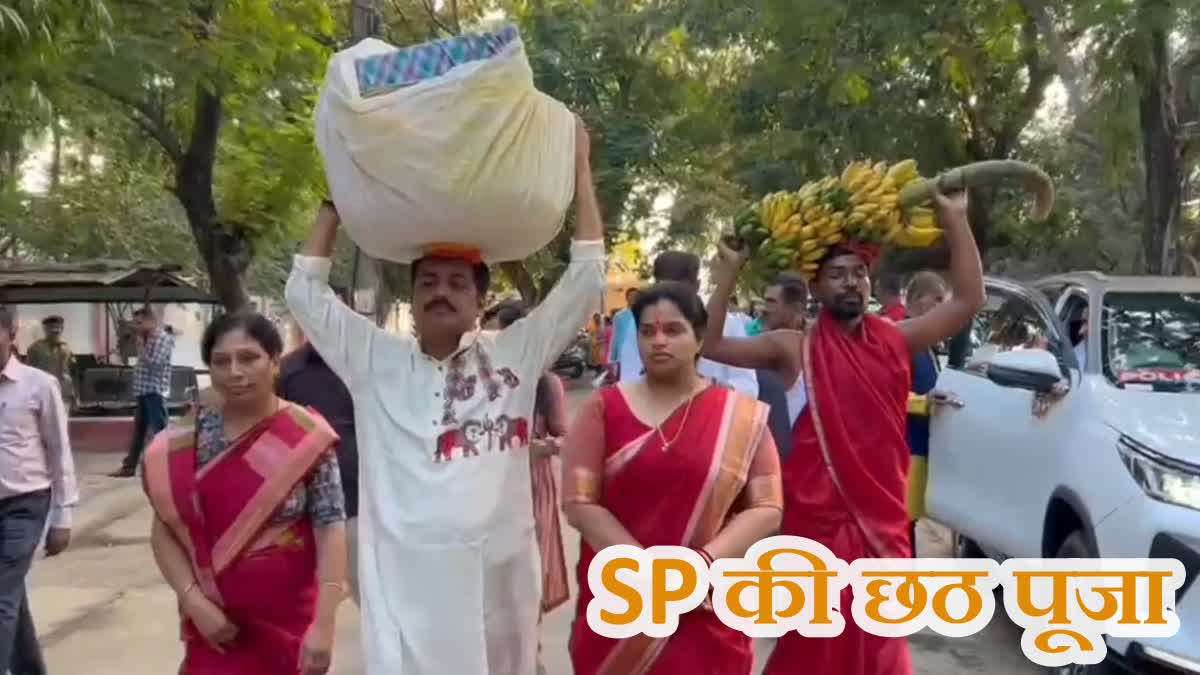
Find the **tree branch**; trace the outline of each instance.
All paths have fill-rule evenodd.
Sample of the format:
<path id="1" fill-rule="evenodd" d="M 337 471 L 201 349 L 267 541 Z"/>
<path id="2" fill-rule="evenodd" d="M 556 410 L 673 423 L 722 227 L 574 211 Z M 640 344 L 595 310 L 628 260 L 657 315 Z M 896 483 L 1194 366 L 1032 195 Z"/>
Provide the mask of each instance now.
<path id="1" fill-rule="evenodd" d="M 83 85 L 100 93 L 110 99 L 124 106 L 130 119 L 149 136 L 159 144 L 174 164 L 178 165 L 183 160 L 183 150 L 179 140 L 172 131 L 168 122 L 160 109 L 114 88 L 90 75 L 82 75 L 75 78 Z"/>
<path id="2" fill-rule="evenodd" d="M 967 151 L 973 160 L 983 160 L 989 158 L 983 140 L 986 130 L 986 126 L 975 107 L 970 104 L 967 97 L 959 96 L 959 104 L 966 120 L 967 132 L 965 144 Z"/>
<path id="3" fill-rule="evenodd" d="M 415 30 L 417 27 L 411 19 L 407 15 L 397 0 L 391 0 L 393 10 L 402 22 Z"/>
<path id="4" fill-rule="evenodd" d="M 1200 41 L 1197 41 L 1171 65 L 1170 78 L 1174 86 L 1176 111 L 1181 124 L 1184 138 L 1200 138 L 1200 102 L 1192 98 L 1192 80 L 1200 77 Z"/>
<path id="5" fill-rule="evenodd" d="M 1007 157 L 1017 140 L 1022 129 L 1027 126 L 1041 104 L 1044 97 L 1044 91 L 1054 74 L 1054 68 L 1042 62 L 1038 47 L 1038 28 L 1033 18 L 1027 18 L 1022 29 L 1022 36 L 1024 44 L 1024 56 L 1027 72 L 1028 82 L 1019 104 L 1013 113 L 1008 116 L 995 140 L 994 155 L 999 158 Z"/>
<path id="6" fill-rule="evenodd" d="M 443 23 L 437 15 L 436 9 L 431 0 L 421 0 L 421 5 L 425 10 L 431 22 L 438 28 L 450 35 L 458 35 L 457 31 Z"/>
<path id="7" fill-rule="evenodd" d="M 210 90 L 203 85 L 197 85 L 192 128 L 185 159 L 198 162 L 211 169 L 215 164 L 222 114 L 222 100 L 219 94 Z"/>
<path id="8" fill-rule="evenodd" d="M 1018 0 L 1021 7 L 1032 20 L 1038 33 L 1045 39 L 1051 57 L 1055 64 L 1058 75 L 1067 93 L 1068 103 L 1068 113 L 1073 117 L 1077 117 L 1084 109 L 1084 101 L 1083 92 L 1085 84 L 1074 61 L 1070 56 L 1066 41 L 1073 41 L 1082 31 L 1076 29 L 1068 32 L 1065 40 L 1063 35 L 1056 26 L 1043 0 Z"/>

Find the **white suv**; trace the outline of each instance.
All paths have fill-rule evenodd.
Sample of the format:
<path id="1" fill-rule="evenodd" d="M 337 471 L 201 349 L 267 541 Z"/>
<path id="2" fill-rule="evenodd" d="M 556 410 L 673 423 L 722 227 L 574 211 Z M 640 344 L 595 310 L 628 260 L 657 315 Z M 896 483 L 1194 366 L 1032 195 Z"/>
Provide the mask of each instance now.
<path id="1" fill-rule="evenodd" d="M 1176 601 L 1181 631 L 1167 639 L 1108 639 L 1111 659 L 1137 671 L 1200 673 L 1200 589 L 1192 587 L 1200 568 L 1200 279 L 1165 277 L 1110 277 L 1095 272 L 1045 278 L 1030 287 L 998 279 L 987 279 L 987 304 L 972 326 L 969 355 L 941 371 L 936 387 L 949 397 L 932 421 L 927 507 L 931 517 L 957 531 L 959 555 L 1026 558 L 1074 557 L 1177 558 L 1188 573 Z M 1108 673 L 1114 662 L 1097 666 L 1064 668 L 1063 673 Z M 1035 416 L 1035 394 L 1049 405 Z"/>

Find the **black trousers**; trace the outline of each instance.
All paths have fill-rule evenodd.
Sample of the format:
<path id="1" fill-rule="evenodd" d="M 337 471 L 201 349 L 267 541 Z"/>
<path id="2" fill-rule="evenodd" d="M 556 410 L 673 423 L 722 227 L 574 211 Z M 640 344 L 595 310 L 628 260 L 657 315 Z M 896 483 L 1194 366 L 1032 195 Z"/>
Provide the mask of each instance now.
<path id="1" fill-rule="evenodd" d="M 43 533 L 50 507 L 50 489 L 0 499 L 0 664 L 7 664 L 11 675 L 45 675 L 46 671 L 28 601 L 25 580 Z"/>

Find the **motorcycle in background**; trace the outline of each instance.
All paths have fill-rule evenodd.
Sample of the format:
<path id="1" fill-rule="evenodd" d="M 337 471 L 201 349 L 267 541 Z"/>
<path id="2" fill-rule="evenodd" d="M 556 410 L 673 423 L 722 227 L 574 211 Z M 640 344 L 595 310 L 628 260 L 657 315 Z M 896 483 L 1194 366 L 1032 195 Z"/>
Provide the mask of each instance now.
<path id="1" fill-rule="evenodd" d="M 590 338 L 586 330 L 580 332 L 576 339 L 557 359 L 551 369 L 557 375 L 568 380 L 576 380 L 583 377 L 591 366 L 590 359 L 591 349 Z"/>

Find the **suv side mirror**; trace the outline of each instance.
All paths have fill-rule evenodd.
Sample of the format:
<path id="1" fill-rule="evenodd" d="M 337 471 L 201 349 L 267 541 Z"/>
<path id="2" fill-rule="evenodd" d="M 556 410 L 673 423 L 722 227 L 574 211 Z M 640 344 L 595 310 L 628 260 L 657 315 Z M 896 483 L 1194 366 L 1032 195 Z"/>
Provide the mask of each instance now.
<path id="1" fill-rule="evenodd" d="M 1062 378 L 1059 362 L 1051 352 L 1043 349 L 1021 349 L 1009 351 L 997 352 L 987 362 L 987 378 L 1001 387 L 1017 388 L 1042 393 L 1049 393 Z"/>

